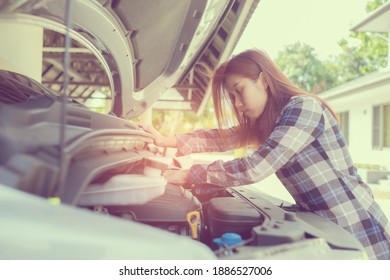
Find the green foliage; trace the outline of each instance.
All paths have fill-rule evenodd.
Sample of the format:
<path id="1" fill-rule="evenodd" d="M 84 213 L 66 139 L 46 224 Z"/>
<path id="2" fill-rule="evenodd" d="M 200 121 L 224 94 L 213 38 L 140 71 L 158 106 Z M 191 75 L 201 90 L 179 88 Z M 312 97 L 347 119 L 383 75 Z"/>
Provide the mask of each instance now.
<path id="1" fill-rule="evenodd" d="M 366 6 L 366 12 L 368 12 L 368 13 L 373 11 L 384 4 L 388 2 L 390 0 L 372 0 L 368 2 Z"/>
<path id="2" fill-rule="evenodd" d="M 359 32 L 350 32 L 350 39 L 341 39 L 338 43 L 343 52 L 339 56 L 334 59 L 334 63 L 338 65 L 338 84 L 342 84 L 380 69 L 386 67 L 387 63 L 387 59 L 388 37 L 387 33 Z M 388 0 L 372 0 L 367 3 L 366 10 L 367 12 L 371 12 L 388 2 Z"/>
<path id="3" fill-rule="evenodd" d="M 172 136 L 176 133 L 190 132 L 197 129 L 204 129 L 216 127 L 216 117 L 215 117 L 212 99 L 210 99 L 205 109 L 202 114 L 198 116 L 195 112 L 191 111 L 164 110 L 154 110 L 153 113 L 153 120 L 152 118 L 153 125 L 158 131 L 164 135 L 168 136 Z"/>
<path id="4" fill-rule="evenodd" d="M 328 71 L 326 65 L 318 58 L 314 48 L 304 43 L 298 42 L 287 46 L 283 51 L 279 52 L 275 60 L 275 62 L 282 70 L 286 76 L 290 79 L 298 86 L 306 91 L 316 93 L 321 91 L 334 85 L 334 78 Z"/>
<path id="5" fill-rule="evenodd" d="M 386 67 L 388 58 L 388 33 L 358 32 L 351 32 L 349 38 L 341 39 L 338 43 L 341 49 L 341 54 L 330 58 L 324 61 L 319 60 L 313 48 L 309 45 L 298 42 L 288 46 L 280 52 L 275 60 L 276 63 L 287 76 L 296 84 L 305 90 L 314 93 L 318 93 L 342 84 L 380 69 Z M 367 3 L 367 12 L 373 11 L 389 0 L 372 0 Z"/>
<path id="6" fill-rule="evenodd" d="M 344 83 L 367 74 L 378 70 L 385 67 L 387 64 L 387 34 L 375 33 L 367 32 L 363 33 L 351 32 L 350 38 L 358 39 L 359 45 L 350 44 L 345 38 L 339 41 L 340 48 L 344 51 L 336 58 L 338 59 L 334 62 L 338 64 L 339 72 L 338 71 L 339 79 L 339 83 Z"/>
<path id="7" fill-rule="evenodd" d="M 342 50 L 342 53 L 336 58 L 334 63 L 338 63 L 338 79 L 340 84 L 344 83 L 367 74 L 378 70 L 386 66 L 388 62 L 387 60 L 388 46 L 388 33 L 357 32 L 350 32 L 350 39 L 341 39 L 338 43 Z M 366 10 L 368 13 L 373 11 L 389 1 L 387 0 L 372 0 L 367 3 Z"/>

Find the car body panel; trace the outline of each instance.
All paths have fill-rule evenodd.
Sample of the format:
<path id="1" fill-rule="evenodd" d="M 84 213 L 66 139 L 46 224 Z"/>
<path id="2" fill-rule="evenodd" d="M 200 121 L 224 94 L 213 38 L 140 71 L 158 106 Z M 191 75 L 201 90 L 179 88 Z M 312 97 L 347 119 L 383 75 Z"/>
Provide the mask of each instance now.
<path id="1" fill-rule="evenodd" d="M 258 1 L 205 1 L 110 1 L 76 0 L 71 2 L 72 30 L 67 30 L 65 22 L 66 1 L 50 1 L 41 6 L 42 1 L 4 1 L 0 6 L 0 22 L 12 22 L 37 25 L 59 32 L 64 32 L 95 55 L 106 72 L 113 95 L 111 114 L 94 112 L 82 104 L 34 81 L 30 78 L 7 70 L 0 70 L 0 206 L 1 210 L 0 259 L 292 259 L 364 259 L 366 255 L 357 240 L 337 225 L 289 204 L 243 187 L 222 189 L 218 186 L 203 185 L 185 186 L 164 185 L 151 195 L 145 180 L 151 174 L 144 171 L 156 159 L 164 163 L 161 168 L 181 168 L 180 161 L 169 157 L 153 144 L 153 136 L 127 120 L 135 118 L 150 108 L 166 90 L 176 87 L 193 75 L 196 64 L 214 58 L 209 64 L 214 67 L 230 54 L 251 11 Z M 218 246 L 215 241 L 226 233 L 242 234 L 242 243 Z M 95 200 L 87 194 L 95 195 L 104 188 L 107 199 Z M 120 194 L 112 182 L 118 182 L 120 176 L 125 192 Z M 220 30 L 221 25 L 230 26 L 231 37 Z M 124 175 L 135 175 L 143 179 L 137 181 Z M 124 200 L 123 195 L 134 195 Z"/>

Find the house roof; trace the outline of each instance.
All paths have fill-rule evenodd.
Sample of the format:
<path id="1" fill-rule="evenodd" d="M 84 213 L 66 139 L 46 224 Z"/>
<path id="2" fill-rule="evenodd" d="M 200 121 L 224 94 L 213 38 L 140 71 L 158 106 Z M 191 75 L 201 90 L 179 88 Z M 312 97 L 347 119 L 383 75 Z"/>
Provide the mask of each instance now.
<path id="1" fill-rule="evenodd" d="M 362 20 L 351 28 L 351 31 L 362 32 L 390 32 L 390 1 L 379 8 L 375 10 Z"/>
<path id="2" fill-rule="evenodd" d="M 386 68 L 386 69 L 371 73 L 351 81 L 329 90 L 323 92 L 318 94 L 318 96 L 325 100 L 329 100 L 338 98 L 343 97 L 347 94 L 349 95 L 361 92 L 364 90 L 386 83 L 390 83 L 390 69 Z"/>
<path id="3" fill-rule="evenodd" d="M 369 88 L 380 85 L 382 83 L 390 83 L 390 68 L 389 67 L 366 75 L 341 85 L 329 90 L 323 92 L 318 95 L 325 100 L 335 99 L 336 98 L 345 96 L 345 94 L 352 94 L 357 93 Z M 390 1 L 375 10 L 362 20 L 358 23 L 351 27 L 350 31 L 363 32 L 390 32 Z"/>

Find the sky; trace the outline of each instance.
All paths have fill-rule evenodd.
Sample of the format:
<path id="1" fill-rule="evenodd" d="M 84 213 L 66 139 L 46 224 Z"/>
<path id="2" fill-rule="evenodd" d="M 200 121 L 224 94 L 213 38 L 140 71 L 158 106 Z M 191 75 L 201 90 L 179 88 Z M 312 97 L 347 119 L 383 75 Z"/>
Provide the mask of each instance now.
<path id="1" fill-rule="evenodd" d="M 260 1 L 234 51 L 235 54 L 250 48 L 256 47 L 265 51 L 273 58 L 287 45 L 300 41 L 312 46 L 317 52 L 319 59 L 325 59 L 331 55 L 336 55 L 341 51 L 337 44 L 340 39 L 349 37 L 349 29 L 368 15 L 365 10 L 368 0 L 260 0 Z"/>

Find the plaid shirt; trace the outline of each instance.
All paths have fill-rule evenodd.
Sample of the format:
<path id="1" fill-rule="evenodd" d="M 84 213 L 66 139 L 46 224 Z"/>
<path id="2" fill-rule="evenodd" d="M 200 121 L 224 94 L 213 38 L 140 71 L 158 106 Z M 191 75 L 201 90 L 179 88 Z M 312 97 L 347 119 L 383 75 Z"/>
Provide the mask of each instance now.
<path id="1" fill-rule="evenodd" d="M 336 223 L 354 235 L 363 244 L 370 259 L 390 259 L 390 223 L 374 199 L 371 190 L 361 179 L 353 165 L 346 143 L 343 137 L 339 126 L 335 118 L 322 102 L 312 97 L 297 96 L 292 98 L 283 109 L 276 122 L 276 126 L 264 144 L 251 155 L 225 162 L 218 160 L 210 164 L 196 164 L 191 167 L 188 177 L 189 183 L 208 183 L 228 187 L 255 183 L 275 173 L 294 199 L 298 205 Z M 182 155 L 199 152 L 222 151 L 230 150 L 238 147 L 239 139 L 235 127 L 228 130 L 230 137 L 221 137 L 218 129 L 200 130 L 190 133 L 176 135 L 178 151 L 178 155 Z"/>

